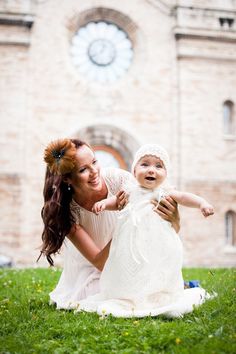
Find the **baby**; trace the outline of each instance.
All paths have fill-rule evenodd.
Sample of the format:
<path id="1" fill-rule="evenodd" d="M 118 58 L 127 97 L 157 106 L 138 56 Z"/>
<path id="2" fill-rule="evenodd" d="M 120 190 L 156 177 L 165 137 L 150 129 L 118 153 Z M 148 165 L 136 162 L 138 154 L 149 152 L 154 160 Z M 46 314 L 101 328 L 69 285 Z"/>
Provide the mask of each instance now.
<path id="1" fill-rule="evenodd" d="M 134 161 L 132 165 L 132 171 L 140 186 L 149 190 L 154 191 L 161 186 L 167 177 L 167 171 L 169 163 L 169 159 L 167 154 L 163 148 L 156 146 L 156 150 L 159 150 L 162 157 L 162 161 L 158 154 L 152 155 L 146 155 L 142 156 L 146 149 L 150 148 L 150 146 L 154 147 L 154 145 L 145 145 L 138 150 L 135 157 Z M 175 190 L 176 189 L 168 190 L 168 195 L 178 203 L 183 206 L 195 208 L 199 208 L 205 218 L 214 214 L 213 206 L 204 199 L 194 194 Z M 95 203 L 92 210 L 97 214 L 105 210 L 116 210 L 118 209 L 116 196 L 114 196 Z M 159 199 L 160 197 L 160 193 L 158 193 Z"/>
<path id="2" fill-rule="evenodd" d="M 178 203 L 187 207 L 198 208 L 206 218 L 214 213 L 213 207 L 204 199 L 194 194 L 175 190 L 168 187 L 166 180 L 169 174 L 169 158 L 167 153 L 161 146 L 154 144 L 148 144 L 141 147 L 136 153 L 132 166 L 132 172 L 136 180 L 133 186 L 128 188 L 129 202 L 125 208 L 120 212 L 119 220 L 112 241 L 109 256 L 100 278 L 100 293 L 81 302 L 80 309 L 87 311 L 95 311 L 101 313 L 111 314 L 117 317 L 133 317 L 155 316 L 162 314 L 173 317 L 182 315 L 193 310 L 194 306 L 201 304 L 209 296 L 203 288 L 184 289 L 184 284 L 182 276 L 182 244 L 178 235 L 170 224 L 154 212 L 151 200 L 156 199 L 158 203 L 168 194 Z M 93 211 L 98 214 L 104 210 L 112 210 L 117 209 L 117 200 L 115 196 L 98 202 L 94 204 Z"/>

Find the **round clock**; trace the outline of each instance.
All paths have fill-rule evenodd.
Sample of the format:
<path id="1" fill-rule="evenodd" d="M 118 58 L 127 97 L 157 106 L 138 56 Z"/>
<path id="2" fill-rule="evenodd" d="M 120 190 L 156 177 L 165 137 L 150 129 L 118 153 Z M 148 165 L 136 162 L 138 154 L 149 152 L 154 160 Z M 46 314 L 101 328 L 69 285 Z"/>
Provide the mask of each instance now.
<path id="1" fill-rule="evenodd" d="M 106 66 L 111 64 L 114 60 L 116 56 L 116 51 L 115 47 L 112 42 L 106 39 L 95 39 L 90 45 L 88 49 L 88 53 L 89 57 L 93 63 L 99 66 Z"/>
<path id="2" fill-rule="evenodd" d="M 128 69 L 132 61 L 133 55 L 132 43 L 125 32 L 117 27 L 116 25 L 101 21 L 99 22 L 90 22 L 85 26 L 80 28 L 73 38 L 72 41 L 71 53 L 73 62 L 80 72 L 89 79 L 103 83 L 108 82 L 114 82 L 124 74 Z"/>

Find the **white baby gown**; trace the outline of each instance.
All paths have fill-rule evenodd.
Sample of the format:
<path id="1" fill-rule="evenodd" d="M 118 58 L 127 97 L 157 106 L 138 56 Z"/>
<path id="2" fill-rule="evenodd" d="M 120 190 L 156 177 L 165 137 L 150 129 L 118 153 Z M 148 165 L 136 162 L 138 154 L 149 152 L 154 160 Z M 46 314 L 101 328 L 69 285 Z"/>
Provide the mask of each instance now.
<path id="1" fill-rule="evenodd" d="M 100 293 L 78 302 L 76 306 L 78 311 L 96 312 L 101 315 L 111 314 L 116 317 L 133 317 L 156 316 L 162 314 L 168 317 L 178 317 L 193 310 L 194 306 L 200 305 L 209 296 L 203 288 L 184 289 L 184 282 L 182 276 L 182 263 L 183 253 L 181 240 L 169 222 L 162 219 L 158 214 L 153 211 L 153 206 L 150 202 L 151 198 L 159 201 L 166 192 L 161 187 L 153 191 L 136 185 L 130 194 L 128 205 L 120 212 L 118 224 L 115 231 L 111 245 L 109 257 L 100 278 Z"/>

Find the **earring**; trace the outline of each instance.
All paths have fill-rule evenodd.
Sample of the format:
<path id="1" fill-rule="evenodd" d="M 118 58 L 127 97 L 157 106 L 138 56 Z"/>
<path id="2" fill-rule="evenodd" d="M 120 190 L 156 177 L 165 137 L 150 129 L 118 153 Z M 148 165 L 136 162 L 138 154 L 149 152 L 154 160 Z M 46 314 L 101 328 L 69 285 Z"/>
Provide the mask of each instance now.
<path id="1" fill-rule="evenodd" d="M 72 190 L 71 189 L 71 185 L 69 183 L 68 185 L 68 191 Z"/>

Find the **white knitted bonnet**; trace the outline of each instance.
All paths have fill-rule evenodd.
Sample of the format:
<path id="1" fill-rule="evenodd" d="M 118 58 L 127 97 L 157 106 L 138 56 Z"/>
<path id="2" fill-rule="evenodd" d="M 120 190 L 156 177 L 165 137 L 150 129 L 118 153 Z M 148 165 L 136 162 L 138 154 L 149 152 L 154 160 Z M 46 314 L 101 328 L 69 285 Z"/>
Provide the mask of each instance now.
<path id="1" fill-rule="evenodd" d="M 167 172 L 167 176 L 169 173 L 169 164 L 170 166 L 169 157 L 167 152 L 162 146 L 155 144 L 145 144 L 139 148 L 134 157 L 133 163 L 132 164 L 131 171 L 134 175 L 134 170 L 136 165 L 141 158 L 147 155 L 151 155 L 156 157 L 160 159 L 163 163 Z"/>

